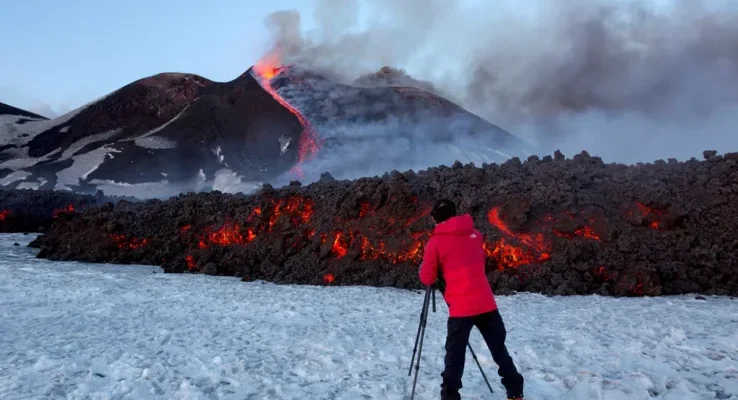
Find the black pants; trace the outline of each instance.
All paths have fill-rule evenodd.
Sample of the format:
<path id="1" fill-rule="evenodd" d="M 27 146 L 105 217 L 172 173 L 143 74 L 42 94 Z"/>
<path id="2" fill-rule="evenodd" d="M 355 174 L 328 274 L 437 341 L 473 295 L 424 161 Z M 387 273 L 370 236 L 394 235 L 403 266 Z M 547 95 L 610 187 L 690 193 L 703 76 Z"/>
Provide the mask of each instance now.
<path id="1" fill-rule="evenodd" d="M 445 359 L 445 370 L 441 375 L 443 379 L 441 394 L 442 400 L 460 400 L 460 395 L 458 391 L 462 388 L 462 380 L 468 341 L 472 327 L 476 326 L 479 330 L 485 341 L 498 368 L 498 373 L 501 378 L 501 383 L 505 387 L 508 398 L 522 397 L 523 391 L 524 379 L 517 369 L 505 345 L 506 331 L 502 318 L 498 310 L 474 316 L 464 317 L 449 317 L 448 322 L 448 329 L 445 347 L 446 352 Z"/>

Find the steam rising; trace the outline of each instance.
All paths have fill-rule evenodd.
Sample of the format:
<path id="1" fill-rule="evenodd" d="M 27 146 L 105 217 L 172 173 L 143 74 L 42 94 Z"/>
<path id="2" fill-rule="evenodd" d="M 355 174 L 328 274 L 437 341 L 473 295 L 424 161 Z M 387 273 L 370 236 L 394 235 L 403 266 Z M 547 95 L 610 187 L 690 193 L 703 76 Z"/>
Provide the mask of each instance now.
<path id="1" fill-rule="evenodd" d="M 397 84 L 410 84 L 438 93 L 518 136 L 538 143 L 540 153 L 549 154 L 557 148 L 569 156 L 584 149 L 609 161 L 629 163 L 659 159 L 699 157 L 703 149 L 738 152 L 738 134 L 733 133 L 738 116 L 738 4 L 725 1 L 681 1 L 569 0 L 520 2 L 516 1 L 470 2 L 447 0 L 373 0 L 365 4 L 355 0 L 325 0 L 317 2 L 315 32 L 302 33 L 300 15 L 294 11 L 279 11 L 266 18 L 273 34 L 275 47 L 284 63 L 298 65 L 341 81 L 362 86 Z M 380 70 L 384 65 L 408 71 L 412 78 L 401 71 Z"/>
<path id="2" fill-rule="evenodd" d="M 419 89 L 403 87 L 394 88 L 374 87 L 399 82 L 403 85 L 419 82 L 397 70 L 386 68 L 376 74 L 365 75 L 353 86 L 342 85 L 299 67 L 290 67 L 271 80 L 269 84 L 282 99 L 299 110 L 319 134 L 322 146 L 316 157 L 300 165 L 302 183 L 315 181 L 326 171 L 338 179 L 353 179 L 361 177 L 381 175 L 392 170 L 418 170 L 442 164 L 450 165 L 457 160 L 479 164 L 487 162 L 502 162 L 514 155 L 524 157 L 530 154 L 529 146 L 500 128 L 481 119 L 447 100 Z M 295 176 L 286 176 L 271 183 L 282 186 Z"/>

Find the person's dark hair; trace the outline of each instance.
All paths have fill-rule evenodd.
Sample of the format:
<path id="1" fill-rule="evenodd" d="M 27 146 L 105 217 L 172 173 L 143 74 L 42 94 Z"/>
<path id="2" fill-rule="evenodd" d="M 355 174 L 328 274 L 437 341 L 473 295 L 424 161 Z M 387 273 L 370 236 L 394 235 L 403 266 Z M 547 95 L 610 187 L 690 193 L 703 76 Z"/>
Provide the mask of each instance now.
<path id="1" fill-rule="evenodd" d="M 456 207 L 453 201 L 446 199 L 442 199 L 436 202 L 431 212 L 431 216 L 436 223 L 441 223 L 455 216 L 456 216 Z"/>

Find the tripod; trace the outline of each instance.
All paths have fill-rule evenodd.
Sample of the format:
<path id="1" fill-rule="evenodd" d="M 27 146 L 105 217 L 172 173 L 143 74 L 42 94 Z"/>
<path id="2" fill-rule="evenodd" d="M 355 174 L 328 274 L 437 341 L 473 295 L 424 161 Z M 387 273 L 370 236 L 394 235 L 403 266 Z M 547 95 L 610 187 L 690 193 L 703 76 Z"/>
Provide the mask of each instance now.
<path id="1" fill-rule="evenodd" d="M 410 376 L 412 372 L 412 368 L 415 361 L 416 349 L 418 357 L 417 362 L 415 365 L 415 376 L 413 382 L 411 397 L 411 400 L 414 399 L 415 390 L 417 381 L 421 356 L 424 336 L 427 323 L 428 310 L 430 301 L 432 299 L 433 312 L 436 312 L 435 293 L 434 285 L 429 285 L 426 289 L 424 300 L 420 316 L 420 321 L 413 350 L 413 354 L 409 371 L 407 376 Z M 494 393 L 492 388 L 480 364 L 474 351 L 469 343 L 466 344 L 481 373 L 491 393 Z M 443 281 L 440 282 L 440 289 L 443 295 L 445 285 Z"/>

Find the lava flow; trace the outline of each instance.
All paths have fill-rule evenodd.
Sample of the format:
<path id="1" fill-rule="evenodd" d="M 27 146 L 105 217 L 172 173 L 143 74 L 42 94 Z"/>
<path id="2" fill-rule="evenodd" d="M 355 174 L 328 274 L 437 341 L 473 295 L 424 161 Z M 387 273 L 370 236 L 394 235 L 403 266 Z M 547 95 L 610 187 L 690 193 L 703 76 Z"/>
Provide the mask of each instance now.
<path id="1" fill-rule="evenodd" d="M 10 213 L 10 211 L 8 210 L 1 210 L 0 213 L 0 221 L 5 221 L 9 215 Z"/>
<path id="2" fill-rule="evenodd" d="M 316 132 L 310 123 L 296 108 L 291 105 L 282 97 L 277 92 L 271 85 L 271 80 L 282 72 L 286 70 L 286 67 L 278 67 L 280 61 L 274 52 L 268 54 L 256 63 L 253 68 L 256 75 L 260 77 L 262 87 L 280 104 L 293 114 L 297 118 L 303 129 L 300 136 L 298 144 L 298 161 L 292 171 L 301 178 L 303 176 L 301 168 L 302 163 L 314 157 L 320 148 Z"/>
<path id="3" fill-rule="evenodd" d="M 141 248 L 148 244 L 148 239 L 141 239 L 133 237 L 129 238 L 127 235 L 121 234 L 110 234 L 109 236 L 119 249 L 126 249 L 133 250 Z"/>
<path id="4" fill-rule="evenodd" d="M 418 263 L 422 261 L 424 246 L 430 236 L 430 232 L 416 232 L 411 234 L 397 245 L 395 250 L 390 249 L 382 239 L 371 240 L 366 236 L 352 232 L 346 235 L 343 231 L 339 231 L 334 234 L 333 244 L 330 251 L 339 259 L 343 257 L 347 254 L 349 248 L 353 248 L 358 251 L 358 260 L 385 260 L 392 264 L 401 264 L 407 262 L 411 262 Z"/>
<path id="5" fill-rule="evenodd" d="M 649 227 L 653 229 L 660 229 L 662 221 L 660 220 L 664 217 L 665 213 L 664 211 L 652 208 L 645 205 L 639 202 L 636 202 L 635 205 L 642 218 L 647 222 Z M 632 216 L 634 212 L 629 210 L 628 216 Z"/>
<path id="6" fill-rule="evenodd" d="M 244 226 L 238 223 L 228 222 L 217 228 L 213 226 L 206 228 L 205 233 L 198 239 L 198 247 L 205 250 L 212 245 L 223 246 L 248 244 L 255 240 L 259 235 L 277 230 L 281 227 L 280 221 L 284 222 L 289 221 L 290 226 L 296 228 L 308 224 L 314 212 L 314 204 L 311 199 L 298 196 L 293 196 L 286 198 L 269 200 L 266 208 L 254 207 L 247 217 L 246 222 L 250 226 Z M 180 228 L 180 233 L 185 234 L 191 229 L 191 225 L 187 225 Z M 314 230 L 309 228 L 306 233 L 306 237 L 312 237 Z"/>
<path id="7" fill-rule="evenodd" d="M 185 259 L 186 265 L 187 263 L 188 270 L 192 270 L 196 268 L 197 266 L 197 265 L 194 260 L 192 255 L 186 255 Z"/>
<path id="8" fill-rule="evenodd" d="M 207 247 L 205 240 L 213 244 L 223 246 L 233 244 L 245 244 L 250 242 L 255 239 L 256 236 L 251 228 L 248 228 L 245 237 L 241 232 L 239 225 L 240 224 L 227 222 L 222 227 L 215 231 L 208 232 L 206 239 L 202 239 L 199 243 L 199 247 L 203 249 Z"/>
<path id="9" fill-rule="evenodd" d="M 73 213 L 75 212 L 75 208 L 73 204 L 69 204 L 67 207 L 53 210 L 53 218 L 57 218 L 60 214 L 66 214 Z"/>
<path id="10" fill-rule="evenodd" d="M 500 238 L 491 248 L 486 242 L 482 245 L 487 256 L 495 260 L 500 271 L 510 268 L 516 268 L 524 265 L 547 261 L 550 257 L 550 253 L 546 251 L 537 253 L 533 251 L 524 249 L 507 243 L 504 238 Z"/>
<path id="11" fill-rule="evenodd" d="M 484 248 L 487 256 L 496 260 L 499 270 L 501 271 L 507 268 L 516 268 L 523 265 L 545 261 L 550 258 L 550 246 L 544 238 L 543 234 L 539 233 L 534 235 L 528 234 L 516 234 L 502 221 L 499 215 L 499 207 L 494 207 L 489 211 L 487 216 L 490 224 L 498 229 L 504 234 L 515 239 L 530 249 L 525 249 L 510 244 L 503 238 L 499 239 L 491 248 L 486 243 Z"/>
<path id="12" fill-rule="evenodd" d="M 340 221 L 341 225 L 350 225 L 347 229 L 334 232 L 331 251 L 337 260 L 347 255 L 349 248 L 358 253 L 356 259 L 361 261 L 376 260 L 382 260 L 394 264 L 402 264 L 408 262 L 418 263 L 422 261 L 424 245 L 431 236 L 431 231 L 422 231 L 408 232 L 408 228 L 425 216 L 429 215 L 431 207 L 420 203 L 417 197 L 413 197 L 411 201 L 420 211 L 411 216 L 399 219 L 393 216 L 385 216 L 378 218 L 373 218 L 376 211 L 369 202 L 360 202 L 358 209 L 358 219 L 352 218 Z M 400 237 L 396 237 L 398 231 L 404 232 Z M 326 236 L 322 236 L 324 242 Z"/>
<path id="13" fill-rule="evenodd" d="M 380 260 L 391 264 L 422 263 L 424 245 L 433 233 L 425 228 L 418 229 L 412 226 L 429 212 L 430 208 L 419 204 L 417 199 L 413 199 L 417 212 L 400 217 L 393 215 L 374 215 L 379 211 L 367 202 L 358 203 L 356 209 L 358 218 L 338 219 L 334 222 L 338 228 L 328 232 L 319 232 L 321 245 L 327 246 L 333 260 L 345 259 L 349 262 Z M 190 237 L 197 248 L 204 250 L 214 246 L 248 245 L 260 236 L 289 233 L 292 248 L 303 246 L 316 234 L 316 227 L 312 217 L 316 211 L 314 200 L 297 195 L 284 198 L 273 198 L 252 207 L 248 214 L 239 219 L 208 227 L 192 236 L 190 224 L 178 228 L 184 238 Z M 550 260 L 554 238 L 601 240 L 593 228 L 576 221 L 586 219 L 567 212 L 563 217 L 547 216 L 536 224 L 541 228 L 547 230 L 534 233 L 516 233 L 501 219 L 499 207 L 493 207 L 487 214 L 488 222 L 503 234 L 496 242 L 484 242 L 485 255 L 494 260 L 500 271 Z M 190 256 L 186 261 L 189 270 L 196 268 L 196 260 Z M 553 228 L 556 222 L 558 230 Z"/>
<path id="14" fill-rule="evenodd" d="M 501 219 L 499 213 L 499 207 L 494 207 L 487 214 L 488 222 L 503 233 L 507 237 L 522 245 L 518 247 L 505 238 L 499 239 L 494 245 L 484 244 L 484 249 L 488 257 L 496 260 L 499 271 L 508 268 L 515 268 L 525 265 L 545 261 L 551 259 L 552 246 L 551 241 L 546 239 L 543 233 L 528 234 L 524 233 L 515 233 Z M 551 215 L 546 215 L 541 222 L 536 222 L 540 228 L 550 230 L 553 235 L 568 239 L 581 238 L 600 241 L 601 237 L 597 234 L 593 228 L 587 225 L 579 226 L 568 232 L 552 228 L 548 226 L 561 220 Z M 564 212 L 566 219 L 570 222 L 576 219 L 575 215 L 570 212 Z M 595 221 L 589 218 L 590 223 Z"/>

